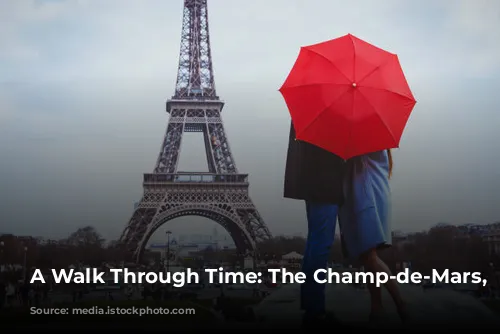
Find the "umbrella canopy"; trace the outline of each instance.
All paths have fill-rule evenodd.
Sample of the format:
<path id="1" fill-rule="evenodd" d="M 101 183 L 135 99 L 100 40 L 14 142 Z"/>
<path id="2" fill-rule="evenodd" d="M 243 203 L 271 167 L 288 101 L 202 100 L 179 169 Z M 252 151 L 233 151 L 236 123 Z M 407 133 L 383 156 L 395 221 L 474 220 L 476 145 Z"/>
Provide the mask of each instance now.
<path id="1" fill-rule="evenodd" d="M 345 159 L 380 150 L 399 147 L 401 137 L 409 117 L 416 103 L 400 65 L 397 55 L 390 53 L 349 34 L 339 38 L 301 48 L 299 55 L 292 69 L 280 90 L 288 107 L 296 133 L 296 139 L 308 142 L 331 152 Z"/>

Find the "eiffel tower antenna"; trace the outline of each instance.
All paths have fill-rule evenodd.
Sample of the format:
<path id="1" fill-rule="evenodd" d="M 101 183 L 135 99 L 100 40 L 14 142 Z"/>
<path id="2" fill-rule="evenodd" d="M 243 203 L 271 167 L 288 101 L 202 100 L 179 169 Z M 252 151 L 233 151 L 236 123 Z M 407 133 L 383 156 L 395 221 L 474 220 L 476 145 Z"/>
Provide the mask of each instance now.
<path id="1" fill-rule="evenodd" d="M 140 261 L 149 238 L 162 225 L 175 218 L 192 215 L 206 217 L 220 224 L 232 237 L 239 253 L 255 258 L 258 242 L 270 238 L 271 234 L 251 199 L 248 190 L 249 186 L 248 175 L 238 173 L 224 128 L 221 113 L 224 103 L 216 94 L 211 55 L 208 22 L 207 0 L 185 0 L 184 5 L 180 52 L 176 86 L 174 95 L 167 101 L 166 110 L 170 115 L 166 132 L 156 164 L 152 173 L 145 174 L 143 183 L 144 193 L 122 235 L 120 241 L 133 256 L 136 261 Z M 184 132 L 199 132 L 203 134 L 209 173 L 182 172 L 177 170 L 182 140 Z"/>
<path id="2" fill-rule="evenodd" d="M 178 73 L 175 93 L 174 98 L 179 99 L 189 98 L 194 99 L 201 97 L 207 99 L 217 99 L 212 64 L 209 32 L 208 19 L 207 0 L 190 0 L 184 2 L 184 6 L 179 60 Z"/>

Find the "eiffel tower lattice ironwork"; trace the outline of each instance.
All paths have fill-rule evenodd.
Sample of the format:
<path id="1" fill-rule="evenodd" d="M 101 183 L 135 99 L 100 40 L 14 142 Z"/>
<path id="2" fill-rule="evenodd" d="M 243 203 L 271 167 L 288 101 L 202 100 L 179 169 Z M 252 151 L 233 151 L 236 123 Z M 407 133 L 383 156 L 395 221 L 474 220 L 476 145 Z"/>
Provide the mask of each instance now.
<path id="1" fill-rule="evenodd" d="M 272 237 L 269 230 L 249 196 L 248 187 L 248 175 L 238 173 L 225 132 L 221 115 L 224 104 L 216 94 L 211 55 L 208 23 L 207 0 L 184 0 L 182 31 L 177 82 L 174 96 L 167 101 L 166 109 L 170 116 L 162 147 L 153 173 L 144 174 L 143 186 L 144 193 L 121 237 L 120 241 L 133 256 L 136 261 L 140 261 L 147 242 L 153 233 L 162 225 L 168 221 L 178 217 L 192 215 L 207 217 L 223 226 L 231 236 L 239 252 L 254 257 L 258 241 Z M 209 173 L 193 173 L 181 172 L 177 170 L 183 132 L 203 132 Z"/>

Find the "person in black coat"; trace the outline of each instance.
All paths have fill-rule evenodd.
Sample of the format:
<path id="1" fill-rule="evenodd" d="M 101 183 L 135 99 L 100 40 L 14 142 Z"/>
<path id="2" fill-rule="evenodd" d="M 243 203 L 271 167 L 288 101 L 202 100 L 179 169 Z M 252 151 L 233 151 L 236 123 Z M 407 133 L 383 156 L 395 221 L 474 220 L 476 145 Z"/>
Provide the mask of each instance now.
<path id="1" fill-rule="evenodd" d="M 326 268 L 331 248 L 334 241 L 335 229 L 339 208 L 343 201 L 343 179 L 345 172 L 346 164 L 344 160 L 336 155 L 316 146 L 296 139 L 294 127 L 292 122 L 290 132 L 284 184 L 284 198 L 305 200 L 308 225 L 308 232 L 306 248 L 303 259 L 302 270 L 306 275 L 306 282 L 301 285 L 301 308 L 305 311 L 304 318 L 304 324 L 318 325 L 326 321 L 333 320 L 326 316 L 325 307 L 325 285 L 316 283 L 313 279 L 314 272 L 319 269 Z"/>
<path id="2" fill-rule="evenodd" d="M 345 171 L 345 161 L 336 155 L 314 145 L 296 139 L 293 124 L 291 124 L 285 173 L 284 194 L 285 198 L 295 199 L 327 204 L 339 205 L 342 203 L 343 185 L 343 178 Z"/>

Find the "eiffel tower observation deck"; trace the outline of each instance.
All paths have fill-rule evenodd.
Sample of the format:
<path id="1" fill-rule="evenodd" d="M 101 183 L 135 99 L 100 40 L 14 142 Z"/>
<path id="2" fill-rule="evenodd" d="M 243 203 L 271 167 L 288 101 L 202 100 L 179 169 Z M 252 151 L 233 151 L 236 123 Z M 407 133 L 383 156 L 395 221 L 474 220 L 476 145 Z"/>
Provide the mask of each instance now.
<path id="1" fill-rule="evenodd" d="M 166 110 L 170 117 L 157 161 L 153 172 L 145 174 L 143 183 L 144 193 L 120 239 L 136 261 L 140 261 L 145 247 L 150 237 L 160 226 L 177 217 L 192 215 L 209 218 L 224 227 L 232 237 L 239 252 L 249 258 L 254 258 L 258 242 L 270 238 L 271 234 L 250 197 L 248 175 L 239 173 L 235 163 L 225 131 L 221 115 L 224 103 L 216 94 L 209 35 L 207 0 L 185 0 L 184 4 L 178 72 L 174 96 L 166 102 Z M 203 134 L 208 171 L 190 173 L 177 171 L 183 134 L 187 132 L 199 132 Z"/>

